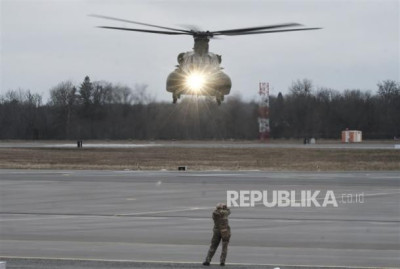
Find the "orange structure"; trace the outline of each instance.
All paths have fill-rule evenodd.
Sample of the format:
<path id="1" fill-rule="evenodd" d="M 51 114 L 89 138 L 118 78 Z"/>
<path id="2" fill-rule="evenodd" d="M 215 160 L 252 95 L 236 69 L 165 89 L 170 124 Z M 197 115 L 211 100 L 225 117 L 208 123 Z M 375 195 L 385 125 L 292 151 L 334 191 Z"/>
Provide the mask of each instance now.
<path id="1" fill-rule="evenodd" d="M 344 130 L 343 132 L 342 130 L 341 139 L 342 143 L 349 143 L 362 142 L 362 131 L 354 130 Z"/>

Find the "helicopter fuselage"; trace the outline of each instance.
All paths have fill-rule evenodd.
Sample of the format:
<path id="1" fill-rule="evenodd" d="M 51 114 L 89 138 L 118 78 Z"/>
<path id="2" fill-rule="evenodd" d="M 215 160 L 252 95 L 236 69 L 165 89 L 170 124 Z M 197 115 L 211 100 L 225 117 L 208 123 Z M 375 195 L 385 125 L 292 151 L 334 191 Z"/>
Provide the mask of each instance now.
<path id="1" fill-rule="evenodd" d="M 178 63 L 177 68 L 167 77 L 167 91 L 172 93 L 174 102 L 182 95 L 215 96 L 219 104 L 223 100 L 225 95 L 229 94 L 232 85 L 229 76 L 222 72 L 221 61 L 221 56 L 210 52 L 208 52 L 208 38 L 195 38 L 195 45 L 193 51 L 178 54 Z"/>

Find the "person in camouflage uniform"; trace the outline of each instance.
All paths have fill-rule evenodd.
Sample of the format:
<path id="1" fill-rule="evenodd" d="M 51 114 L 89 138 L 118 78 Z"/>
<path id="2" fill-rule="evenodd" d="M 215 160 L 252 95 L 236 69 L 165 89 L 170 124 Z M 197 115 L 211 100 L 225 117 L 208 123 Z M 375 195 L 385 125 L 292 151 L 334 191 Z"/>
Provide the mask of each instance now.
<path id="1" fill-rule="evenodd" d="M 213 235 L 208 253 L 203 265 L 208 266 L 210 265 L 211 260 L 215 253 L 221 240 L 222 242 L 222 249 L 220 259 L 220 265 L 224 267 L 227 254 L 227 251 L 230 238 L 231 235 L 230 228 L 228 221 L 228 217 L 230 214 L 230 210 L 225 204 L 219 203 L 213 213 L 212 216 L 214 222 Z"/>

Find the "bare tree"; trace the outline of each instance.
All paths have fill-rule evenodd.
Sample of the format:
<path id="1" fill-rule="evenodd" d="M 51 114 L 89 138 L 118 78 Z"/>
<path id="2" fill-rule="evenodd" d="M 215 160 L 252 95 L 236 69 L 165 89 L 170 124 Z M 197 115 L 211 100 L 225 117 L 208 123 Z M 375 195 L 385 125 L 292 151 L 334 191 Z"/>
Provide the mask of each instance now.
<path id="1" fill-rule="evenodd" d="M 148 92 L 147 85 L 138 84 L 132 89 L 126 86 L 103 81 L 91 82 L 87 76 L 82 84 L 76 88 L 71 81 L 61 82 L 51 89 L 49 102 L 43 106 L 41 96 L 30 91 L 21 89 L 10 91 L 0 96 L 0 138 L 29 139 L 35 138 L 52 139 L 58 138 L 127 139 L 256 139 L 258 135 L 257 112 L 257 103 L 244 101 L 240 96 L 230 95 L 222 106 L 218 106 L 212 98 L 187 97 L 175 105 L 165 102 L 155 102 L 153 97 Z M 400 135 L 400 91 L 398 82 L 387 80 L 379 83 L 375 94 L 361 90 L 354 89 L 341 92 L 327 88 L 320 88 L 315 92 L 310 79 L 295 80 L 289 89 L 289 94 L 279 94 L 270 98 L 270 111 L 271 133 L 274 138 L 287 137 L 309 137 L 338 138 L 341 130 L 347 127 L 363 130 L 363 136 L 367 138 L 389 138 Z"/>
<path id="2" fill-rule="evenodd" d="M 392 80 L 386 80 L 382 82 L 380 82 L 377 84 L 378 88 L 378 93 L 381 97 L 385 98 L 389 98 L 394 97 L 400 95 L 400 83 L 397 82 Z"/>
<path id="3" fill-rule="evenodd" d="M 114 103 L 117 104 L 129 105 L 133 103 L 133 99 L 134 99 L 133 95 L 132 90 L 130 87 L 122 85 L 114 85 L 112 90 L 113 100 Z"/>
<path id="4" fill-rule="evenodd" d="M 146 84 L 135 84 L 133 95 L 133 102 L 136 104 L 149 104 L 149 103 L 154 101 L 154 97 L 150 95 L 147 91 L 148 85 Z"/>
<path id="5" fill-rule="evenodd" d="M 39 121 L 42 117 L 38 116 L 42 105 L 42 95 L 35 93 L 33 93 L 29 90 L 17 89 L 19 90 L 11 90 L 5 93 L 5 95 L 1 98 L 3 103 L 0 115 L 0 129 L 2 130 L 0 133 L 2 137 L 35 139 L 39 138 Z"/>
<path id="6" fill-rule="evenodd" d="M 391 136 L 398 137 L 400 136 L 400 83 L 392 80 L 386 80 L 377 84 L 378 88 L 378 93 L 381 99 L 379 110 L 381 115 L 380 122 L 380 128 L 384 129 L 390 132 Z"/>
<path id="7" fill-rule="evenodd" d="M 76 89 L 71 81 L 65 81 L 60 83 L 56 86 L 51 89 L 50 90 L 50 100 L 49 105 L 60 106 L 64 107 L 67 106 L 74 106 L 77 98 L 76 93 Z"/>
<path id="8" fill-rule="evenodd" d="M 97 81 L 92 83 L 93 90 L 92 93 L 93 104 L 97 105 L 101 105 L 110 104 L 114 102 L 113 97 L 113 90 L 114 90 L 112 85 L 110 82 L 102 81 Z"/>
<path id="9" fill-rule="evenodd" d="M 57 123 L 58 128 L 63 129 L 64 134 L 61 134 L 61 137 L 70 138 L 71 121 L 72 115 L 74 108 L 78 101 L 77 91 L 72 82 L 70 81 L 65 81 L 60 83 L 56 86 L 50 90 L 50 100 L 49 104 L 53 106 L 56 111 L 57 115 Z"/>
<path id="10" fill-rule="evenodd" d="M 308 95 L 312 93 L 313 85 L 311 80 L 307 79 L 302 79 L 304 80 L 298 80 L 292 83 L 291 87 L 289 89 L 290 93 L 300 95 Z"/>

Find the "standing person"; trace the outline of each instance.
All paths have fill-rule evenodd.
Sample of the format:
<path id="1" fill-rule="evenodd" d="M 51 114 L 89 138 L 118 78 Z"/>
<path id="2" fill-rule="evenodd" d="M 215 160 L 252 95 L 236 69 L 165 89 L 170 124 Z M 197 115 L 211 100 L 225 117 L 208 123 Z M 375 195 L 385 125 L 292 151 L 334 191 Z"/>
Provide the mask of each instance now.
<path id="1" fill-rule="evenodd" d="M 211 260 L 215 253 L 221 240 L 222 240 L 222 249 L 220 259 L 220 265 L 224 267 L 227 254 L 227 251 L 230 238 L 231 235 L 230 228 L 228 221 L 228 217 L 230 214 L 230 210 L 225 204 L 219 203 L 213 213 L 212 216 L 214 223 L 213 231 L 213 235 L 208 253 L 206 259 L 202 264 L 209 267 Z"/>

